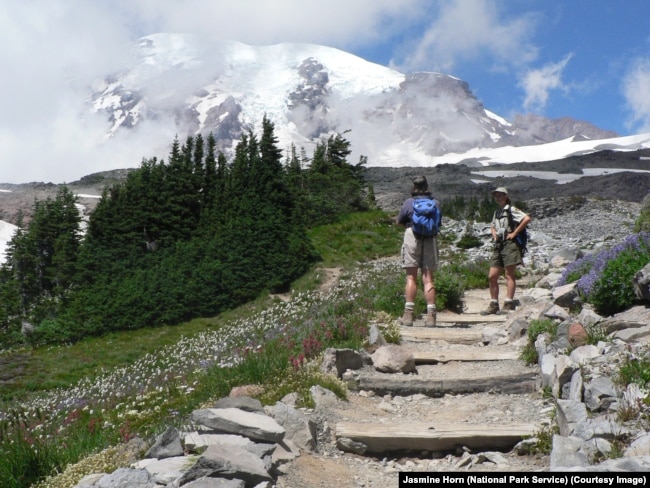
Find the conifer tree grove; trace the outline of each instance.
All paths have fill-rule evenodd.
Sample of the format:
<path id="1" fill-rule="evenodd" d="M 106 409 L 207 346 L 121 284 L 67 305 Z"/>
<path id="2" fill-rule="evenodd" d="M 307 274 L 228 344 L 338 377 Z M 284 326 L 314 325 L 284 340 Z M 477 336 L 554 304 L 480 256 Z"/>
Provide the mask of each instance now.
<path id="1" fill-rule="evenodd" d="M 199 316 L 211 316 L 250 300 L 266 291 L 286 290 L 292 281 L 304 274 L 317 258 L 307 236 L 308 227 L 335 221 L 341 214 L 367 208 L 361 168 L 364 158 L 356 165 L 349 164 L 350 143 L 339 134 L 317 145 L 312 161 L 293 147 L 285 165 L 272 123 L 264 116 L 261 136 L 250 132 L 242 136 L 230 164 L 222 153 L 216 154 L 217 141 L 212 135 L 188 137 L 182 145 L 175 137 L 167 160 L 146 159 L 121 182 L 107 187 L 89 219 L 85 235 L 80 232 L 80 218 L 73 193 L 64 186 L 55 199 L 36 203 L 29 225 L 22 224 L 9 246 L 7 262 L 0 268 L 0 343 L 5 345 L 26 340 L 20 333 L 21 322 L 30 321 L 36 330 L 27 338 L 35 343 L 78 340 L 89 334 L 100 334 L 116 330 L 175 323 Z"/>

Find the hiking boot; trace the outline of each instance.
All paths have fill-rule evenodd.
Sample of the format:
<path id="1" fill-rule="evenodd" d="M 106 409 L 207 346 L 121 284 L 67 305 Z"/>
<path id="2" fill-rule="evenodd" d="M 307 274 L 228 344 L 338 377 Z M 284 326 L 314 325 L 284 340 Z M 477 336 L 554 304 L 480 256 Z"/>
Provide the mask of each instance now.
<path id="1" fill-rule="evenodd" d="M 428 311 L 425 318 L 425 327 L 435 327 L 436 325 L 437 312 L 435 311 Z"/>
<path id="2" fill-rule="evenodd" d="M 401 325 L 406 326 L 413 326 L 414 315 L 414 311 L 410 309 L 405 309 L 404 312 L 403 316 L 400 320 Z"/>
<path id="3" fill-rule="evenodd" d="M 485 315 L 498 314 L 499 312 L 499 307 L 498 302 L 492 302 L 492 300 L 486 310 L 480 312 L 481 315 Z"/>
<path id="4" fill-rule="evenodd" d="M 506 313 L 510 311 L 514 311 L 516 307 L 515 304 L 514 300 L 510 300 L 512 301 L 505 301 L 503 306 L 501 310 L 504 313 Z"/>

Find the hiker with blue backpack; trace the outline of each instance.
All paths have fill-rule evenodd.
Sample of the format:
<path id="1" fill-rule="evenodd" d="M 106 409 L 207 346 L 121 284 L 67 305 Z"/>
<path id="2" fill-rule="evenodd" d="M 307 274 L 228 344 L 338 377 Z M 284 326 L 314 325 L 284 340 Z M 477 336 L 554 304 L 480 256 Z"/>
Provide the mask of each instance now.
<path id="1" fill-rule="evenodd" d="M 427 309 L 425 320 L 425 326 L 433 328 L 436 324 L 435 285 L 434 274 L 438 264 L 438 253 L 437 236 L 441 222 L 441 210 L 439 202 L 431 196 L 428 186 L 428 182 L 425 176 L 417 176 L 413 181 L 411 197 L 404 201 L 396 220 L 397 224 L 405 227 L 401 255 L 401 264 L 406 272 L 405 299 L 405 307 L 403 316 L 400 321 L 402 325 L 412 326 L 414 319 L 415 299 L 417 292 L 418 271 L 421 270 L 422 279 Z"/>
<path id="2" fill-rule="evenodd" d="M 526 228 L 532 219 L 529 215 L 513 206 L 509 198 L 507 189 L 503 187 L 497 187 L 492 194 L 499 208 L 495 211 L 491 225 L 491 231 L 493 243 L 493 250 L 490 260 L 490 266 L 488 276 L 490 296 L 491 300 L 488 308 L 480 313 L 484 315 L 497 314 L 515 310 L 514 296 L 516 288 L 516 267 L 523 263 L 523 255 L 526 251 L 527 235 Z M 505 270 L 507 296 L 502 309 L 499 308 L 499 291 L 498 280 L 502 270 Z"/>

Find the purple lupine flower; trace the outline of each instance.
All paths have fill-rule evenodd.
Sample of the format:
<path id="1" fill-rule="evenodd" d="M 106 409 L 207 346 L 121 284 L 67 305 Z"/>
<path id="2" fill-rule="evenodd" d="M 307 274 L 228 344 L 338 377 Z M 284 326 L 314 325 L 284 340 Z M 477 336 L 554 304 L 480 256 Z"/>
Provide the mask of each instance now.
<path id="1" fill-rule="evenodd" d="M 629 236 L 622 242 L 610 249 L 582 258 L 587 261 L 581 265 L 589 270 L 583 276 L 578 279 L 577 284 L 578 291 L 588 298 L 593 291 L 601 276 L 603 271 L 609 262 L 617 257 L 623 252 L 650 252 L 650 233 L 644 232 L 637 234 L 633 234 Z M 572 268 L 574 271 L 581 268 L 579 261 L 584 261 L 578 260 L 576 266 Z M 570 273 L 568 266 L 562 277 L 565 278 Z"/>

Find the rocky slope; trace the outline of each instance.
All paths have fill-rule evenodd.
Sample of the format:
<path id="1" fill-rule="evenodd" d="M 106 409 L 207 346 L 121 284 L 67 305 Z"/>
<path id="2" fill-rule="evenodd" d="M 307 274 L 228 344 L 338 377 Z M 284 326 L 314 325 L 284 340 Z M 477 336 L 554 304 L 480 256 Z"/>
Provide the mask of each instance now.
<path id="1" fill-rule="evenodd" d="M 431 167 L 414 167 L 392 168 L 370 167 L 365 169 L 366 182 L 373 186 L 377 202 L 381 208 L 390 212 L 397 212 L 404 199 L 410 196 L 412 177 L 423 174 L 428 178 L 433 193 L 442 203 L 457 196 L 475 196 L 481 198 L 496 186 L 507 186 L 514 201 L 528 201 L 534 199 L 551 199 L 547 206 L 552 206 L 554 197 L 590 197 L 599 199 L 640 202 L 650 189 L 650 173 L 640 172 L 616 172 L 624 169 L 637 170 L 647 170 L 650 149 L 629 152 L 607 151 L 555 161 L 536 163 L 520 163 L 474 168 L 462 164 L 452 165 L 448 164 Z M 15 224 L 20 211 L 28 218 L 35 198 L 40 200 L 55 196 L 60 186 L 53 183 L 33 182 L 24 184 L 0 183 L 0 219 Z M 124 179 L 129 170 L 114 170 L 89 175 L 66 185 L 79 196 L 86 214 L 92 211 L 105 187 Z M 544 179 L 532 176 L 496 177 L 477 176 L 474 172 L 482 169 L 539 172 L 554 172 L 560 174 L 583 174 L 583 170 L 589 170 L 595 168 L 609 168 L 612 173 L 595 176 L 585 176 L 565 184 L 560 184 L 551 179 Z M 542 216 L 532 212 L 538 219 Z"/>

